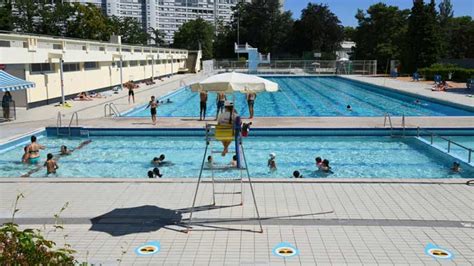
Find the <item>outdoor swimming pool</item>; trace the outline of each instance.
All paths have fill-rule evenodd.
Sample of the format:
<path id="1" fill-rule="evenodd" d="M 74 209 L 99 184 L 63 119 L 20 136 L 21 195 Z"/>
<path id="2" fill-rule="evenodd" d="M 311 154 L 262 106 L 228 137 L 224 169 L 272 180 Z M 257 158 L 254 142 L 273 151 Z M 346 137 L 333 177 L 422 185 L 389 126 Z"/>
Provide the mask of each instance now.
<path id="1" fill-rule="evenodd" d="M 412 137 L 400 138 L 393 138 L 382 136 L 361 137 L 357 136 L 264 136 L 246 138 L 244 143 L 251 175 L 256 178 L 260 177 L 289 178 L 294 170 L 298 170 L 307 178 L 453 178 L 474 176 L 473 167 L 463 167 L 462 173 L 452 173 L 450 169 L 453 159 L 435 152 L 432 148 Z M 147 171 L 152 169 L 151 162 L 152 158 L 164 153 L 173 166 L 161 167 L 164 177 L 197 177 L 205 146 L 204 137 L 150 137 L 128 136 L 105 136 L 103 137 L 91 137 L 92 142 L 71 155 L 62 157 L 58 161 L 59 166 L 58 175 L 64 177 L 93 177 L 132 178 L 146 179 Z M 21 164 L 19 161 L 22 155 L 22 146 L 0 153 L 0 177 L 18 177 L 33 169 L 33 166 Z M 48 148 L 41 154 L 43 162 L 48 152 L 57 154 L 61 145 L 66 145 L 71 149 L 77 146 L 86 139 L 78 138 L 72 139 L 52 137 L 43 137 L 39 141 Z M 318 156 L 328 159 L 333 170 L 333 174 L 325 174 L 315 171 L 314 158 Z M 278 171 L 270 173 L 267 167 L 268 153 L 275 152 Z M 215 154 L 215 161 L 220 164 L 228 164 L 231 160 L 231 154 L 225 157 Z M 45 168 L 31 175 L 33 177 L 45 177 Z M 235 172 L 220 173 L 223 176 L 232 176 Z M 466 137 L 472 142 L 474 137 Z M 215 148 L 221 149 L 217 142 Z"/>
<path id="2" fill-rule="evenodd" d="M 420 104 L 415 103 L 416 98 L 404 94 L 382 89 L 378 87 L 338 77 L 267 77 L 268 79 L 278 83 L 280 88 L 279 92 L 258 94 L 255 104 L 255 116 L 260 117 L 291 116 L 382 116 L 386 113 L 396 116 L 473 116 L 474 112 L 422 99 Z M 185 88 L 162 98 L 160 100 L 171 99 L 172 103 L 162 104 L 158 109 L 158 116 L 167 117 L 199 117 L 199 94 Z M 237 111 L 244 116 L 249 116 L 244 94 L 236 94 L 235 98 Z M 215 116 L 216 111 L 215 94 L 210 92 L 207 108 L 207 116 Z M 139 117 L 150 117 L 150 111 L 143 106 L 126 114 L 126 116 Z M 345 110 L 347 105 L 351 105 L 352 111 Z M 229 99 L 233 97 L 228 94 Z"/>

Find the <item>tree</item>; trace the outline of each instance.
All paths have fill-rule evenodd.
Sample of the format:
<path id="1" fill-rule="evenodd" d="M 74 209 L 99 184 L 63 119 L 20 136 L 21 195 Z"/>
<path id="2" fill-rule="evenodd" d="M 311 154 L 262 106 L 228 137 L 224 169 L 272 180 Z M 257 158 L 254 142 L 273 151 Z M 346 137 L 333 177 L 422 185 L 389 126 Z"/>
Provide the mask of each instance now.
<path id="1" fill-rule="evenodd" d="M 151 33 L 149 36 L 149 39 L 153 41 L 153 43 L 157 46 L 163 46 L 165 43 L 164 37 L 165 39 L 165 33 L 161 30 L 150 27 L 149 29 Z"/>
<path id="2" fill-rule="evenodd" d="M 429 4 L 425 5 L 423 0 L 414 0 L 410 15 L 408 19 L 408 28 L 405 41 L 404 53 L 402 67 L 403 65 L 403 71 L 410 73 L 415 71 L 416 69 L 429 66 L 437 62 L 441 54 L 441 29 L 437 17 L 438 15 L 436 11 L 435 1 L 431 0 Z"/>
<path id="3" fill-rule="evenodd" d="M 237 30 L 239 30 L 240 44 L 247 43 L 252 46 L 258 48 L 259 52 L 266 53 L 271 53 L 277 55 L 287 51 L 288 41 L 290 37 L 293 21 L 291 17 L 291 12 L 281 12 L 280 8 L 280 4 L 278 0 L 255 0 L 250 3 L 239 3 L 234 9 L 234 14 L 231 27 L 229 39 L 232 38 L 237 43 Z M 230 47 L 234 47 L 232 42 Z"/>
<path id="4" fill-rule="evenodd" d="M 401 10 L 395 6 L 388 6 L 383 3 L 378 3 L 369 7 L 366 14 L 363 10 L 358 10 L 356 17 L 358 21 L 358 25 L 355 32 L 353 41 L 357 42 L 354 51 L 353 58 L 362 60 L 369 59 L 378 61 L 378 71 L 382 73 L 387 73 L 390 59 L 400 59 L 403 45 L 404 37 L 406 33 L 406 26 L 409 10 Z"/>
<path id="5" fill-rule="evenodd" d="M 139 21 L 134 18 L 128 17 L 123 17 L 119 18 L 114 16 L 108 21 L 109 27 L 109 31 L 117 35 L 121 35 L 122 42 L 132 44 L 139 44 L 146 45 L 148 41 L 149 37 L 148 33 L 143 30 L 142 25 Z"/>
<path id="6" fill-rule="evenodd" d="M 200 48 L 202 49 L 203 59 L 211 59 L 213 56 L 213 49 L 214 27 L 208 22 L 201 18 L 197 18 L 197 19 L 189 21 L 183 24 L 174 35 L 173 47 L 180 48 L 191 50 L 197 50 Z"/>
<path id="7" fill-rule="evenodd" d="M 447 25 L 448 21 L 452 18 L 454 14 L 453 10 L 453 6 L 450 0 L 443 0 L 439 5 L 439 12 L 440 22 L 442 26 L 443 26 Z"/>
<path id="8" fill-rule="evenodd" d="M 335 59 L 335 52 L 339 47 L 344 38 L 344 29 L 336 15 L 332 13 L 328 6 L 323 4 L 317 4 L 309 3 L 306 8 L 302 10 L 301 17 L 299 20 L 294 23 L 293 30 L 293 46 L 298 54 L 300 54 L 306 51 L 313 52 L 323 52 L 323 58 L 330 59 Z"/>
<path id="9" fill-rule="evenodd" d="M 82 4 L 74 3 L 72 7 L 74 16 L 70 19 L 67 20 L 66 27 L 66 31 L 65 35 L 69 37 L 97 40 L 101 40 L 105 41 L 109 39 L 110 33 L 108 30 L 107 19 L 104 15 L 99 8 L 91 4 L 84 5 Z"/>
<path id="10" fill-rule="evenodd" d="M 468 58 L 474 58 L 474 20 L 468 16 L 452 18 L 449 21 L 448 26 L 450 30 L 449 35 L 447 41 L 450 45 L 446 47 L 446 57 L 449 58 L 461 59 Z"/>
<path id="11" fill-rule="evenodd" d="M 7 31 L 12 31 L 14 28 L 13 21 L 14 19 L 12 15 L 12 7 L 11 3 L 6 3 L 2 5 L 0 5 L 0 30 Z"/>
<path id="12" fill-rule="evenodd" d="M 353 27 L 349 26 L 345 26 L 344 29 L 344 40 L 347 41 L 353 41 L 355 39 L 356 33 L 356 29 Z"/>
<path id="13" fill-rule="evenodd" d="M 14 4 L 16 11 L 17 9 L 14 19 L 14 27 L 16 31 L 28 33 L 32 33 L 36 32 L 36 26 L 35 19 L 38 15 L 38 5 L 34 2 L 30 0 L 16 0 Z"/>
<path id="14" fill-rule="evenodd" d="M 41 2 L 39 5 L 38 13 L 39 17 L 37 28 L 37 32 L 41 34 L 51 35 L 58 36 L 64 36 L 67 31 L 67 25 L 68 21 L 74 19 L 76 8 L 75 10 L 74 6 L 68 3 L 63 3 L 59 2 L 54 5 Z"/>

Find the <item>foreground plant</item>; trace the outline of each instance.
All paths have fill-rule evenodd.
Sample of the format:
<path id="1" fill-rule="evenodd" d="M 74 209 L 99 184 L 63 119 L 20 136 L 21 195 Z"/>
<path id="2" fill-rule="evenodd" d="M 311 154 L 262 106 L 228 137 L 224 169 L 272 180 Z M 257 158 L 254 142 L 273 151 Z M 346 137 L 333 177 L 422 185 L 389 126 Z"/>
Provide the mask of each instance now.
<path id="1" fill-rule="evenodd" d="M 63 248 L 57 248 L 55 242 L 45 239 L 42 234 L 42 231 L 38 229 L 27 229 L 21 230 L 14 220 L 16 214 L 19 210 L 17 207 L 19 200 L 25 196 L 21 193 L 17 195 L 12 215 L 12 221 L 4 224 L 0 227 L 0 265 L 73 265 L 78 263 L 75 259 L 73 255 L 75 252 L 69 245 L 65 244 Z M 67 202 L 57 215 L 55 215 L 56 221 L 59 219 L 59 215 L 67 206 Z M 62 229 L 62 226 L 56 222 L 54 229 Z"/>

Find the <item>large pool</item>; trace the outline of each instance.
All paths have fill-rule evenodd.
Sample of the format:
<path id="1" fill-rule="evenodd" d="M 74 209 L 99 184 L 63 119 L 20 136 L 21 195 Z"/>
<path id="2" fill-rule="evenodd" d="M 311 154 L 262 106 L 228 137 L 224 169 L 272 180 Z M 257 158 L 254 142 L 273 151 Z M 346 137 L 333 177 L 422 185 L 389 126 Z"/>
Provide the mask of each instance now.
<path id="1" fill-rule="evenodd" d="M 272 93 L 259 93 L 255 105 L 255 115 L 261 117 L 290 116 L 382 116 L 386 113 L 396 116 L 473 116 L 474 112 L 421 99 L 420 103 L 414 103 L 417 99 L 408 95 L 391 91 L 367 84 L 338 77 L 266 77 L 279 84 L 280 92 Z M 161 100 L 171 99 L 172 103 L 162 104 L 158 109 L 158 116 L 167 117 L 199 117 L 199 96 L 188 88 L 184 88 L 172 94 L 161 98 Z M 235 98 L 237 111 L 244 116 L 248 116 L 247 105 L 244 94 L 236 94 Z M 208 101 L 207 110 L 208 116 L 215 116 L 216 109 L 215 94 L 211 93 Z M 141 117 L 148 117 L 150 112 L 143 106 L 126 114 L 126 116 Z M 346 109 L 346 105 L 351 105 L 352 111 Z M 232 99 L 231 94 L 227 97 Z"/>
<path id="2" fill-rule="evenodd" d="M 307 178 L 445 178 L 474 177 L 473 167 L 466 166 L 461 173 L 452 173 L 450 169 L 453 159 L 442 154 L 413 137 L 395 138 L 380 136 L 361 137 L 355 136 L 310 136 L 300 137 L 296 136 L 269 137 L 247 137 L 244 144 L 250 172 L 253 177 L 289 178 L 294 170 L 298 170 Z M 175 165 L 160 168 L 165 177 L 197 177 L 205 146 L 204 137 L 167 137 L 105 136 L 91 138 L 92 142 L 71 155 L 62 157 L 58 161 L 59 166 L 58 175 L 64 177 L 88 177 L 137 178 L 146 179 L 147 171 L 152 168 L 151 163 L 152 158 L 162 153 Z M 0 177 L 19 177 L 35 167 L 19 163 L 22 153 L 21 146 L 0 153 Z M 43 137 L 38 140 L 48 148 L 42 152 L 42 162 L 48 152 L 57 154 L 60 145 L 67 145 L 70 149 L 78 146 L 84 139 L 73 139 L 50 137 Z M 333 174 L 323 174 L 315 170 L 314 159 L 317 156 L 328 159 L 333 169 Z M 268 153 L 275 152 L 278 171 L 270 173 L 267 168 Z M 215 154 L 215 161 L 222 165 L 230 162 L 231 154 L 225 157 Z M 33 177 L 45 177 L 45 168 L 31 175 Z M 464 137 L 464 143 L 473 143 L 473 137 Z M 231 176 L 236 173 L 223 172 L 222 176 Z M 219 144 L 215 149 L 221 149 Z"/>

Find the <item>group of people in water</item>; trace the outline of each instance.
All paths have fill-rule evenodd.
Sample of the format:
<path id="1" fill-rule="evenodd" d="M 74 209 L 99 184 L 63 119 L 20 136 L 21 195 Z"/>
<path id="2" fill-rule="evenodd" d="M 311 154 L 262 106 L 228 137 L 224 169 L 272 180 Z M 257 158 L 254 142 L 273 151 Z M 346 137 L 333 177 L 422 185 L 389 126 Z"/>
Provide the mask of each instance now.
<path id="1" fill-rule="evenodd" d="M 24 152 L 22 156 L 21 162 L 25 164 L 35 165 L 38 166 L 22 176 L 23 177 L 28 177 L 32 174 L 38 171 L 43 167 L 47 168 L 46 169 L 46 176 L 52 175 L 56 175 L 56 171 L 59 167 L 57 161 L 60 157 L 70 155 L 73 151 L 78 150 L 93 141 L 87 140 L 83 142 L 77 147 L 71 151 L 66 145 L 61 145 L 59 152 L 56 156 L 48 152 L 46 160 L 42 166 L 40 163 L 40 151 L 47 148 L 43 145 L 39 144 L 37 141 L 37 137 L 33 135 L 30 138 L 30 143 L 23 148 Z"/>

